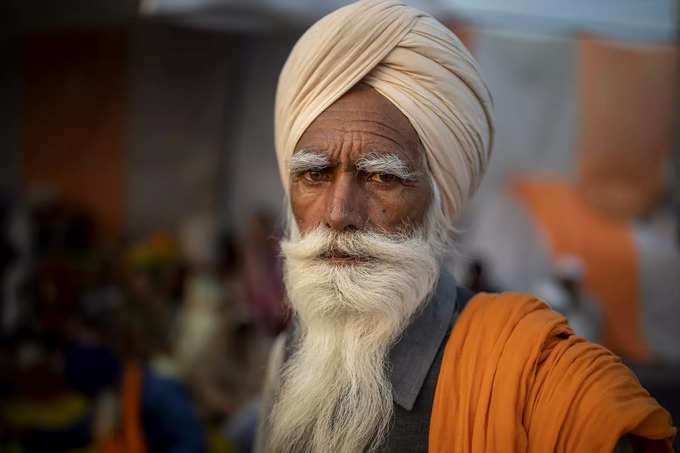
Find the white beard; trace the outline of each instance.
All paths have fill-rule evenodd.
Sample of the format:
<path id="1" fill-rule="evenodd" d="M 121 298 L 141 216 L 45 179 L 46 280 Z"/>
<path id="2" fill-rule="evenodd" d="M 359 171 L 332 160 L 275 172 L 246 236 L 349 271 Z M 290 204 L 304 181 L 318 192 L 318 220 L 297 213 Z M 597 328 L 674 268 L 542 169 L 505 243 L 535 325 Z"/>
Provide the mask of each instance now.
<path id="1" fill-rule="evenodd" d="M 271 414 L 268 452 L 312 452 L 355 453 L 375 450 L 382 442 L 389 428 L 392 415 L 392 388 L 386 369 L 386 356 L 411 319 L 426 302 L 436 283 L 439 273 L 438 255 L 429 234 L 418 231 L 407 236 L 390 237 L 370 232 L 337 233 L 322 226 L 301 238 L 293 231 L 293 239 L 282 241 L 281 246 L 285 261 L 285 281 L 289 299 L 299 321 L 300 337 L 293 354 L 283 369 L 281 391 Z M 320 257 L 331 249 L 367 259 L 350 265 L 334 264 Z"/>

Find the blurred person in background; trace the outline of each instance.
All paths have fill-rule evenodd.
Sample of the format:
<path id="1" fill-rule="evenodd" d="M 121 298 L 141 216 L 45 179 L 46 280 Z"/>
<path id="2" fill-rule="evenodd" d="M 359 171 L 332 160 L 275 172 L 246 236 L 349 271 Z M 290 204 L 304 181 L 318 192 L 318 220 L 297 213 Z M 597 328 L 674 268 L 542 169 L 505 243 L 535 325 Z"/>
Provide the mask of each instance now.
<path id="1" fill-rule="evenodd" d="M 551 277 L 537 284 L 532 293 L 550 305 L 552 309 L 567 317 L 570 325 L 576 334 L 592 342 L 600 342 L 598 327 L 598 321 L 601 315 L 593 299 L 583 288 L 584 266 L 579 258 L 571 256 L 566 256 L 558 260 L 555 266 Z"/>
<path id="2" fill-rule="evenodd" d="M 30 243 L 28 247 L 32 253 L 29 278 L 19 295 L 22 305 L 20 318 L 2 346 L 3 374 L 0 407 L 3 429 L 0 433 L 0 448 L 20 452 L 56 452 L 87 448 L 105 452 L 199 452 L 204 450 L 203 434 L 191 398 L 180 382 L 161 376 L 147 365 L 154 352 L 163 348 L 156 337 L 165 338 L 161 331 L 153 328 L 156 312 L 145 307 L 146 303 L 154 304 L 153 278 L 142 279 L 140 267 L 135 268 L 137 283 L 127 285 L 125 275 L 131 276 L 130 265 L 118 252 L 94 245 L 96 232 L 87 212 L 66 205 L 56 199 L 38 205 L 31 210 Z M 166 280 L 157 294 L 167 291 L 173 286 Z"/>
<path id="3" fill-rule="evenodd" d="M 256 329 L 257 310 L 245 301 L 240 264 L 240 255 L 233 240 L 226 236 L 220 237 L 215 219 L 205 212 L 187 219 L 178 231 L 181 253 L 187 268 L 182 303 L 177 312 L 171 356 L 165 365 L 165 371 L 185 381 L 191 390 L 210 436 L 211 442 L 216 442 L 220 435 L 224 435 L 239 446 L 241 451 L 248 451 L 253 442 L 256 416 L 254 401 L 260 391 L 266 362 L 266 355 L 271 343 L 268 324 L 261 329 Z M 256 268 L 254 278 L 264 280 L 272 277 L 269 268 Z M 278 306 L 283 305 L 280 293 L 271 294 L 261 287 L 261 292 Z M 276 265 L 275 249 L 271 256 L 260 254 L 257 258 L 272 258 Z"/>
<path id="4" fill-rule="evenodd" d="M 278 236 L 275 231 L 273 218 L 266 212 L 262 211 L 255 214 L 251 219 L 244 242 L 243 250 L 245 294 L 257 325 L 260 329 L 268 335 L 275 336 L 281 331 L 288 319 L 288 313 L 284 301 L 284 291 L 282 279 L 282 265 L 278 250 Z"/>
<path id="5" fill-rule="evenodd" d="M 498 292 L 497 288 L 489 281 L 488 271 L 483 261 L 479 259 L 474 259 L 470 264 L 467 270 L 466 281 L 465 287 L 474 292 Z"/>
<path id="6" fill-rule="evenodd" d="M 428 15 L 393 0 L 363 0 L 329 14 L 310 28 L 297 42 L 280 75 L 275 106 L 275 141 L 280 173 L 290 204 L 289 230 L 281 243 L 286 289 L 294 317 L 290 326 L 278 339 L 271 357 L 257 446 L 265 452 L 456 451 L 668 451 L 675 432 L 668 413 L 645 392 L 632 372 L 613 353 L 574 334 L 566 319 L 532 296 L 519 294 L 474 294 L 461 288 L 440 268 L 441 259 L 450 252 L 455 220 L 486 170 L 493 142 L 492 99 L 476 63 L 456 36 Z"/>
<path id="7" fill-rule="evenodd" d="M 4 325 L 8 328 L 7 347 L 6 385 L 0 403 L 5 424 L 9 429 L 8 445 L 33 451 L 61 451 L 86 445 L 91 440 L 88 413 L 90 407 L 87 397 L 76 388 L 70 366 L 72 349 L 81 339 L 82 315 L 79 300 L 82 288 L 87 284 L 89 270 L 97 258 L 88 252 L 91 238 L 91 223 L 87 213 L 64 204 L 53 196 L 32 201 L 27 208 L 18 209 L 10 233 L 19 245 L 24 277 L 21 282 L 13 281 L 2 304 L 16 304 L 11 322 Z"/>
<path id="8" fill-rule="evenodd" d="M 122 363 L 122 375 L 118 386 L 113 393 L 104 393 L 99 401 L 100 413 L 95 425 L 99 440 L 99 448 L 105 451 L 164 452 L 201 452 L 206 450 L 206 441 L 194 400 L 183 379 L 168 363 L 173 351 L 174 319 L 183 296 L 185 271 L 174 236 L 165 232 L 157 232 L 131 246 L 124 259 L 125 288 L 127 292 L 126 309 L 121 315 L 122 331 L 117 343 Z"/>

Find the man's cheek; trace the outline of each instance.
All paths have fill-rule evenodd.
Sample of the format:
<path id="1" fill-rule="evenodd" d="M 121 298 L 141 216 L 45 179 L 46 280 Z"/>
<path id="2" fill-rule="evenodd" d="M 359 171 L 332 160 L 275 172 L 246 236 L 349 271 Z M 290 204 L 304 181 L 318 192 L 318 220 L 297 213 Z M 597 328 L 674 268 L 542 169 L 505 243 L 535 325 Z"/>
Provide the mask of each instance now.
<path id="1" fill-rule="evenodd" d="M 319 222 L 315 221 L 314 210 L 310 204 L 299 199 L 296 201 L 291 200 L 291 208 L 293 212 L 293 216 L 301 233 L 306 233 L 313 229 Z"/>

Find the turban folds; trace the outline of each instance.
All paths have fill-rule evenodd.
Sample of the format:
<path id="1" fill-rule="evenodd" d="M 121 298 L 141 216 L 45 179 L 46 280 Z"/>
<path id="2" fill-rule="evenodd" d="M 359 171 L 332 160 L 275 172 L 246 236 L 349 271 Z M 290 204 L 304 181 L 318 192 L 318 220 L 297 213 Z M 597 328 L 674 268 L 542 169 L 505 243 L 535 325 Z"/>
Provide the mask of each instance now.
<path id="1" fill-rule="evenodd" d="M 321 19 L 305 32 L 295 45 L 281 72 L 277 89 L 275 109 L 275 144 L 280 173 L 285 190 L 289 190 L 288 162 L 299 139 L 314 119 L 358 82 L 365 82 L 390 101 L 407 117 L 419 136 L 425 150 L 427 162 L 440 192 L 443 211 L 451 225 L 467 199 L 475 190 L 487 165 L 491 153 L 493 132 L 492 100 L 477 64 L 458 38 L 449 30 L 429 15 L 394 0 L 362 0 L 337 10 Z"/>

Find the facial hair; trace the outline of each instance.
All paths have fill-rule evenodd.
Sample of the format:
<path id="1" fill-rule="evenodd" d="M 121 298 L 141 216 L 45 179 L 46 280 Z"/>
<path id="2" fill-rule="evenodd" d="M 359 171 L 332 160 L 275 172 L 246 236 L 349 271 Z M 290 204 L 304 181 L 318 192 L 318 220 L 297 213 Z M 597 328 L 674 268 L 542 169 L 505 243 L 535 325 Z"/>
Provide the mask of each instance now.
<path id="1" fill-rule="evenodd" d="M 299 334 L 294 352 L 284 366 L 280 391 L 269 420 L 270 432 L 267 452 L 325 452 L 354 453 L 375 450 L 382 442 L 389 428 L 393 408 L 392 391 L 386 368 L 386 358 L 390 348 L 402 333 L 409 322 L 427 300 L 435 285 L 439 274 L 438 256 L 426 234 L 421 229 L 409 234 L 385 235 L 374 232 L 338 232 L 321 227 L 301 237 L 294 233 L 292 239 L 282 241 L 281 247 L 285 260 L 284 276 L 289 300 L 298 320 Z M 353 264 L 334 264 L 324 257 L 333 253 L 355 257 Z"/>

